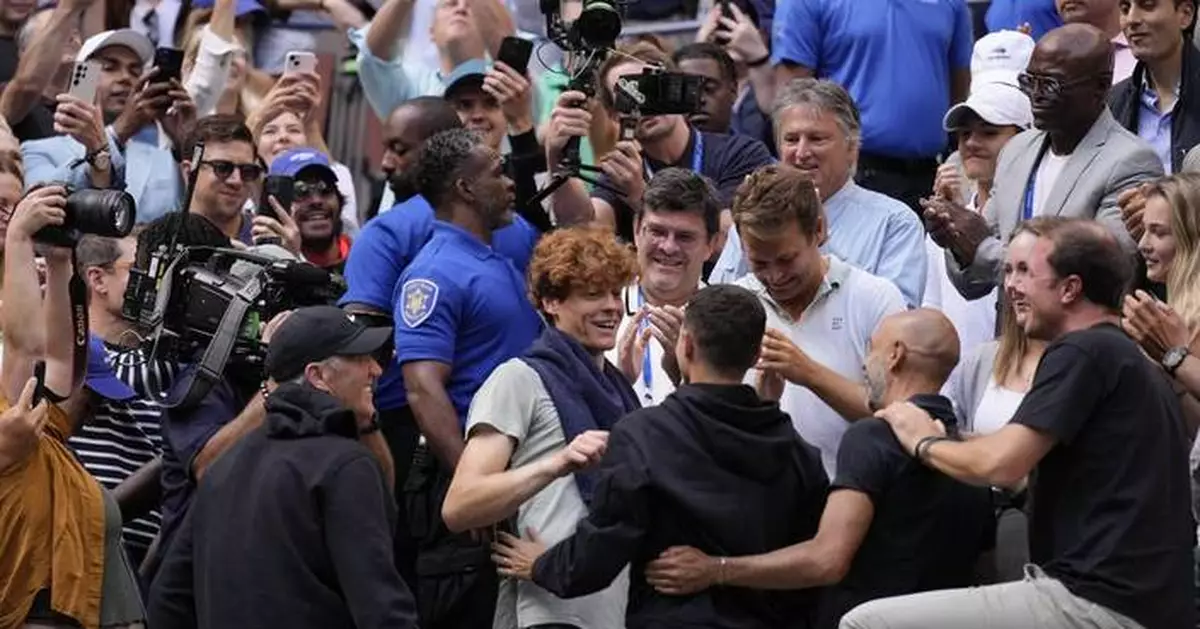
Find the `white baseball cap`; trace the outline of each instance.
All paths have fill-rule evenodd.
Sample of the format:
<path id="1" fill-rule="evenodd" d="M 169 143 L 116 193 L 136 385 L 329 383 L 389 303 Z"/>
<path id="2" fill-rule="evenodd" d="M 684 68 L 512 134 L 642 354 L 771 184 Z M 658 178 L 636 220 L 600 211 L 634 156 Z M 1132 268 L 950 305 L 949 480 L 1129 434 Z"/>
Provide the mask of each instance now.
<path id="1" fill-rule="evenodd" d="M 1013 30 L 1004 30 L 991 33 L 978 40 L 974 45 L 971 64 L 971 72 L 972 84 L 994 82 L 1015 82 L 1016 76 L 1026 69 L 1035 46 L 1035 42 L 1029 35 Z"/>
<path id="2" fill-rule="evenodd" d="M 92 57 L 101 49 L 113 46 L 123 46 L 133 51 L 147 67 L 153 63 L 155 54 L 155 47 L 147 36 L 131 29 L 118 29 L 99 33 L 90 37 L 82 44 L 76 56 L 76 62 L 81 63 Z"/>
<path id="3" fill-rule="evenodd" d="M 960 128 L 967 113 L 974 113 L 987 123 L 998 126 L 1014 125 L 1023 129 L 1029 128 L 1033 123 L 1030 99 L 1014 82 L 995 81 L 972 85 L 971 91 L 967 100 L 952 107 L 944 116 L 943 123 L 944 130 L 951 131 Z"/>

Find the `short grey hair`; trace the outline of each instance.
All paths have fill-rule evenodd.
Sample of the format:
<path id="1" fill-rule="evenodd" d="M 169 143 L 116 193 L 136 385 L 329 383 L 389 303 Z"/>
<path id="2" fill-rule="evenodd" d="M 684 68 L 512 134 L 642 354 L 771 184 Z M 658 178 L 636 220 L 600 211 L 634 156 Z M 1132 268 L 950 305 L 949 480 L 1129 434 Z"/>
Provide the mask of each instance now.
<path id="1" fill-rule="evenodd" d="M 860 147 L 862 131 L 860 115 L 852 97 L 843 87 L 832 81 L 824 79 L 798 78 L 789 82 L 777 93 L 771 117 L 775 136 L 779 137 L 782 114 L 793 107 L 808 107 L 834 115 L 841 129 L 854 148 Z"/>

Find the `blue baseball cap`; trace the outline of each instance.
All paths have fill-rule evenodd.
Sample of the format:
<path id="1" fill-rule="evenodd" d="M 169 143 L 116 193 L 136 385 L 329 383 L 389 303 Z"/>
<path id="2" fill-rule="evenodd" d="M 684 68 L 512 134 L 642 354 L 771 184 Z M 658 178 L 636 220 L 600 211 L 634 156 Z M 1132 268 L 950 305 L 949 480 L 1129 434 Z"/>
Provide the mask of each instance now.
<path id="1" fill-rule="evenodd" d="M 300 147 L 288 150 L 276 157 L 272 162 L 269 169 L 269 175 L 281 175 L 296 178 L 301 172 L 311 168 L 320 169 L 322 175 L 329 181 L 336 182 L 336 175 L 331 168 L 331 164 L 327 155 L 315 148 L 309 147 Z"/>
<path id="2" fill-rule="evenodd" d="M 455 67 L 443 81 L 444 87 L 443 98 L 450 98 L 454 91 L 471 86 L 481 86 L 486 75 L 490 68 L 490 64 L 484 59 L 476 58 L 464 62 Z"/>
<path id="3" fill-rule="evenodd" d="M 235 9 L 235 18 L 241 18 L 252 14 L 256 19 L 264 19 L 268 17 L 268 10 L 257 0 L 236 0 Z M 210 9 L 215 7 L 215 0 L 193 0 L 190 8 L 197 9 Z"/>
<path id="4" fill-rule="evenodd" d="M 126 384 L 118 378 L 108 359 L 108 351 L 101 339 L 94 335 L 90 335 L 89 342 L 88 359 L 85 383 L 86 387 L 105 399 L 117 401 L 126 401 L 136 397 L 136 393 Z"/>

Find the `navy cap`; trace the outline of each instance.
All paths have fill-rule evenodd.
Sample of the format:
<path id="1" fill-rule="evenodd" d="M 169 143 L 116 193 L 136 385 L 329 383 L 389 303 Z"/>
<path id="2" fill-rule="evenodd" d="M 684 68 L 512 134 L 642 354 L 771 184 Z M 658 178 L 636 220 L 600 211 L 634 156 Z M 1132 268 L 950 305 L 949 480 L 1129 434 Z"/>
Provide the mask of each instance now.
<path id="1" fill-rule="evenodd" d="M 320 169 L 321 173 L 326 179 L 336 182 L 336 175 L 332 170 L 330 161 L 327 155 L 317 149 L 310 147 L 292 148 L 281 154 L 272 161 L 269 170 L 269 175 L 280 175 L 295 178 L 303 171 L 311 168 Z"/>
<path id="2" fill-rule="evenodd" d="M 136 393 L 126 384 L 117 377 L 108 359 L 108 351 L 101 339 L 94 335 L 90 335 L 89 341 L 88 360 L 85 383 L 86 387 L 105 399 L 117 401 L 126 401 L 136 397 Z"/>
<path id="3" fill-rule="evenodd" d="M 444 98 L 450 98 L 454 91 L 471 86 L 481 86 L 490 66 L 486 59 L 476 58 L 464 62 L 455 67 L 445 78 L 443 82 L 445 86 L 443 94 Z"/>
<path id="4" fill-rule="evenodd" d="M 332 306 L 314 306 L 296 309 L 279 326 L 270 340 L 264 362 L 265 373 L 279 384 L 303 374 L 306 365 L 337 356 L 359 356 L 370 355 L 378 351 L 392 340 L 392 327 L 367 327 L 353 321 L 345 311 Z"/>

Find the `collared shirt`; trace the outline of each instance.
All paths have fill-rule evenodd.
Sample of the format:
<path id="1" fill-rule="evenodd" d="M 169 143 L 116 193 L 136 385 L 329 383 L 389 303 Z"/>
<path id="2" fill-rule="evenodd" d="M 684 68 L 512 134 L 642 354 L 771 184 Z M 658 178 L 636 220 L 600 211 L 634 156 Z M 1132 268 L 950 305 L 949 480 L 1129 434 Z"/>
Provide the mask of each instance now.
<path id="1" fill-rule="evenodd" d="M 391 313 L 399 306 L 393 300 L 398 279 L 434 234 L 435 217 L 433 208 L 423 197 L 418 195 L 396 206 L 394 211 L 381 214 L 367 223 L 351 248 L 343 270 L 347 290 L 338 304 L 361 303 Z M 540 236 L 538 230 L 517 214 L 512 224 L 493 233 L 492 247 L 495 252 L 508 259 L 524 278 L 534 248 Z M 381 410 L 391 410 L 405 406 L 406 396 L 399 362 L 393 361 L 379 378 L 375 400 L 376 407 Z"/>
<path id="2" fill-rule="evenodd" d="M 926 277 L 926 265 L 924 243 L 925 229 L 917 215 L 903 203 L 885 195 L 863 188 L 850 179 L 842 188 L 823 203 L 829 227 L 829 239 L 822 249 L 867 272 L 890 281 L 898 287 L 909 307 L 916 307 L 921 303 Z"/>
<path id="3" fill-rule="evenodd" d="M 400 277 L 396 286 L 394 315 L 396 358 L 399 365 L 421 361 L 435 361 L 452 367 L 445 388 L 458 414 L 461 426 L 465 422 L 472 397 L 495 367 L 509 359 L 524 354 L 540 333 L 542 321 L 527 297 L 525 280 L 509 260 L 467 231 L 451 223 L 436 220 L 433 236 Z"/>
<path id="4" fill-rule="evenodd" d="M 647 343 L 644 356 L 638 359 L 643 371 L 632 385 L 640 403 L 644 406 L 657 405 L 675 391 L 675 385 L 662 367 L 664 349 L 657 339 L 652 336 Z M 624 308 L 624 316 L 618 328 L 617 338 L 621 338 L 629 326 L 633 324 L 636 314 L 646 302 L 639 283 L 635 283 L 622 289 L 622 300 Z M 605 357 L 614 365 L 620 365 L 619 349 L 615 347 L 605 352 Z M 706 285 L 702 280 L 696 290 L 703 289 Z M 645 370 L 648 366 L 650 370 L 648 378 Z"/>
<path id="5" fill-rule="evenodd" d="M 771 47 L 773 64 L 792 63 L 812 69 L 817 77 L 830 79 L 845 87 L 862 113 L 862 151 L 897 158 L 930 158 L 940 153 L 948 144 L 941 120 L 951 103 L 951 72 L 969 69 L 974 43 L 971 14 L 964 0 L 789 0 L 778 4 Z"/>
<path id="6" fill-rule="evenodd" d="M 1179 102 L 1180 87 L 1177 83 L 1174 89 L 1175 100 L 1165 112 L 1161 110 L 1159 97 L 1154 87 L 1150 85 L 1148 72 L 1143 77 L 1139 100 L 1138 127 L 1136 134 L 1151 145 L 1162 161 L 1165 174 L 1171 174 L 1172 170 L 1171 152 L 1172 148 L 1172 128 L 1175 110 Z"/>
<path id="7" fill-rule="evenodd" d="M 736 283 L 754 292 L 764 304 L 767 314 L 767 326 L 781 331 L 813 360 L 855 383 L 862 383 L 864 364 L 868 341 L 884 317 L 905 310 L 903 297 L 893 284 L 858 269 L 830 254 L 829 267 L 818 293 L 798 321 L 794 319 L 772 299 L 764 285 L 751 274 Z M 780 403 L 781 408 L 789 413 L 800 436 L 821 451 L 822 462 L 830 478 L 836 477 L 837 454 L 841 438 L 850 423 L 808 388 L 786 383 Z M 757 381 L 758 370 L 747 372 L 746 382 L 751 385 Z"/>
<path id="8" fill-rule="evenodd" d="M 921 304 L 926 278 L 925 231 L 919 220 L 907 206 L 887 196 L 863 188 L 850 179 L 844 187 L 824 202 L 829 228 L 828 240 L 822 247 L 822 252 L 834 254 L 839 258 L 871 274 L 888 280 L 899 289 L 910 308 Z M 749 274 L 749 268 L 736 227 L 730 227 L 725 245 L 710 277 L 710 283 L 732 283 Z"/>
<path id="9" fill-rule="evenodd" d="M 1131 76 L 1136 65 L 1137 61 L 1127 40 L 1123 33 L 1120 33 L 1111 39 L 1114 54 L 1113 59 L 1113 71 L 1112 84 L 1115 85 Z"/>

